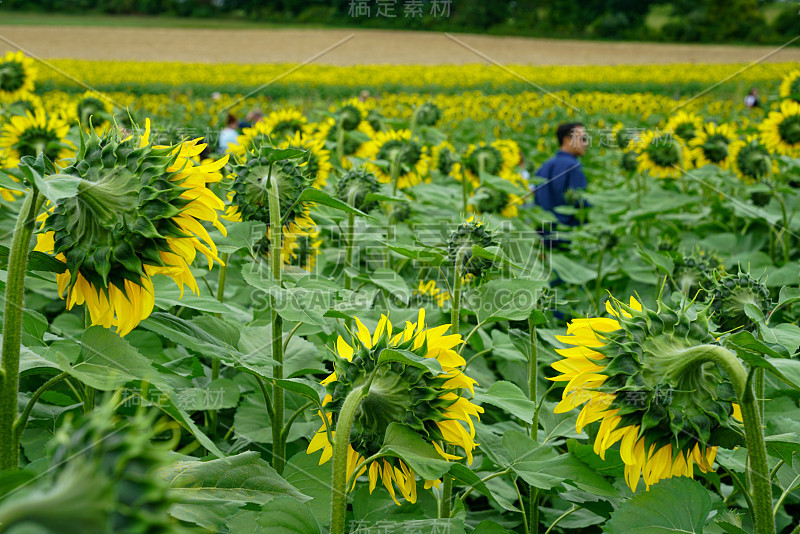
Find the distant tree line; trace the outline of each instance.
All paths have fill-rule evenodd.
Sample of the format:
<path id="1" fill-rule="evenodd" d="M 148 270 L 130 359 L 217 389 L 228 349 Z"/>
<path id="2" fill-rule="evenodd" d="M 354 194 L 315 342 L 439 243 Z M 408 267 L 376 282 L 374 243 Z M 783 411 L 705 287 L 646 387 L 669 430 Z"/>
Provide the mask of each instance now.
<path id="1" fill-rule="evenodd" d="M 793 1 L 727 0 L 674 0 L 669 2 L 649 0 L 512 0 L 508 2 L 491 2 L 484 0 L 192 0 L 2 0 L 0 10 L 38 11 L 52 13 L 167 15 L 185 17 L 226 18 L 281 23 L 445 31 L 459 31 L 562 38 L 589 38 L 691 42 L 741 42 L 760 43 L 783 42 L 800 34 L 799 4 Z M 772 11 L 768 21 L 764 14 L 767 7 Z"/>

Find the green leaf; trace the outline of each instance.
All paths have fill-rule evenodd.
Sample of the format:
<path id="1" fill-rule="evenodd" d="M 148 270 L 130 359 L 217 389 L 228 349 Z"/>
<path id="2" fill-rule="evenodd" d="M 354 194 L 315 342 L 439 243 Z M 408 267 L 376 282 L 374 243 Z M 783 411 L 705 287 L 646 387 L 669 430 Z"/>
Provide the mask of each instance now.
<path id="1" fill-rule="evenodd" d="M 215 329 L 210 326 L 209 322 L 224 322 L 220 319 L 205 315 L 202 323 L 186 320 L 167 313 L 156 312 L 140 323 L 141 327 L 161 335 L 165 338 L 179 344 L 188 349 L 216 359 L 229 360 L 239 353 L 236 349 L 221 339 L 219 335 L 214 335 Z"/>
<path id="2" fill-rule="evenodd" d="M 663 480 L 650 487 L 649 491 L 636 494 L 630 501 L 623 503 L 606 524 L 604 530 L 605 534 L 638 534 L 701 533 L 711 508 L 711 500 L 707 491 L 701 484 L 687 477 L 676 477 Z"/>
<path id="3" fill-rule="evenodd" d="M 254 512 L 246 510 L 241 510 L 229 520 L 227 524 L 231 532 L 242 532 L 278 534 L 317 534 L 321 533 L 321 528 L 311 511 L 309 505 L 287 497 L 279 497 L 262 506 L 261 512 Z"/>
<path id="4" fill-rule="evenodd" d="M 547 282 L 543 280 L 517 279 L 499 279 L 492 280 L 480 287 L 477 294 L 480 307 L 475 311 L 481 323 L 503 320 L 527 320 L 536 308 L 539 296 L 543 288 L 547 287 Z"/>
<path id="5" fill-rule="evenodd" d="M 427 442 L 412 429 L 406 426 L 395 423 L 391 423 L 387 428 L 382 449 L 382 453 L 400 458 L 414 471 L 422 478 L 428 480 L 434 480 L 439 478 L 450 469 L 450 463 L 441 457 L 431 444 Z"/>
<path id="6" fill-rule="evenodd" d="M 416 260 L 424 264 L 435 266 L 441 265 L 444 261 L 444 255 L 434 249 L 426 248 L 419 248 L 405 247 L 389 245 L 384 243 L 383 245 L 387 247 L 394 252 L 408 258 Z"/>
<path id="7" fill-rule="evenodd" d="M 485 391 L 476 391 L 475 397 L 475 401 L 492 405 L 500 408 L 528 423 L 532 423 L 536 405 L 533 401 L 529 400 L 525 394 L 513 383 L 505 381 L 498 381 L 491 385 L 489 389 Z"/>
<path id="8" fill-rule="evenodd" d="M 317 406 L 321 406 L 321 403 L 326 393 L 325 387 L 316 382 L 299 378 L 293 378 L 289 379 L 280 379 L 273 381 L 281 388 L 296 393 L 305 397 L 314 402 Z"/>
<path id="9" fill-rule="evenodd" d="M 374 201 L 393 202 L 403 202 L 407 200 L 407 199 L 401 197 L 397 197 L 376 193 L 368 193 L 365 197 L 364 203 L 369 203 Z"/>
<path id="10" fill-rule="evenodd" d="M 79 177 L 61 174 L 57 174 L 49 176 L 45 179 L 41 177 L 37 172 L 33 174 L 35 184 L 40 193 L 48 200 L 56 204 L 61 200 L 74 197 L 78 192 L 79 186 L 83 180 Z"/>
<path id="11" fill-rule="evenodd" d="M 309 201 L 328 206 L 338 210 L 359 215 L 370 218 L 366 213 L 344 202 L 335 198 L 321 190 L 313 188 L 307 188 L 300 194 L 296 202 Z"/>
<path id="12" fill-rule="evenodd" d="M 380 352 L 376 366 L 391 362 L 397 362 L 412 366 L 421 369 L 426 370 L 434 375 L 442 374 L 441 364 L 434 358 L 427 358 L 419 356 L 410 351 L 386 348 Z"/>
<path id="13" fill-rule="evenodd" d="M 243 249 L 249 250 L 253 250 L 257 241 L 261 239 L 266 233 L 266 224 L 255 221 L 241 221 L 232 224 L 226 228 L 226 236 L 215 239 L 216 244 L 219 251 L 225 253 L 233 253 Z"/>
<path id="14" fill-rule="evenodd" d="M 268 163 L 275 163 L 279 161 L 291 159 L 296 159 L 306 154 L 307 150 L 293 148 L 279 149 L 271 147 L 262 147 L 259 152 L 264 155 L 266 155 Z"/>
<path id="15" fill-rule="evenodd" d="M 800 288 L 796 287 L 782 287 L 780 290 L 778 302 L 776 306 L 777 307 L 788 305 L 796 302 L 800 302 Z"/>
<path id="16" fill-rule="evenodd" d="M 184 307 L 206 312 L 224 314 L 229 317 L 239 315 L 242 313 L 228 305 L 220 302 L 215 298 L 207 294 L 202 294 L 204 290 L 201 290 L 201 295 L 196 295 L 190 291 L 184 291 L 182 298 L 181 295 L 181 290 L 172 280 L 166 277 L 160 276 L 153 279 L 155 298 L 155 306 L 161 309 L 168 310 L 175 306 Z"/>
<path id="17" fill-rule="evenodd" d="M 248 451 L 237 455 L 210 461 L 180 461 L 156 472 L 168 485 L 170 496 L 182 502 L 209 505 L 222 502 L 251 503 L 264 504 L 277 497 L 290 495 L 296 501 L 304 502 L 310 499 L 277 474 L 273 468 L 255 451 Z"/>
<path id="18" fill-rule="evenodd" d="M 32 272 L 36 271 L 45 272 L 63 273 L 66 269 L 66 263 L 47 254 L 37 251 L 30 251 L 28 258 L 28 262 L 26 266 L 26 272 Z M 7 270 L 10 252 L 10 249 L 4 245 L 0 245 L 0 269 Z"/>
<path id="19" fill-rule="evenodd" d="M 552 254 L 550 258 L 551 266 L 560 278 L 569 284 L 580 285 L 584 284 L 596 278 L 596 271 L 572 260 L 561 254 Z"/>
<path id="20" fill-rule="evenodd" d="M 654 251 L 649 250 L 643 247 L 639 246 L 638 251 L 643 260 L 655 267 L 660 271 L 666 274 L 672 274 L 674 269 L 674 261 L 669 257 Z"/>
<path id="21" fill-rule="evenodd" d="M 332 472 L 330 463 L 319 465 L 320 453 L 308 454 L 303 450 L 289 460 L 284 471 L 284 479 L 299 491 L 313 498 L 308 503 L 314 516 L 321 525 L 326 526 L 330 524 L 331 489 Z"/>
<path id="22" fill-rule="evenodd" d="M 408 304 L 411 296 L 411 292 L 406 281 L 393 270 L 386 268 L 378 268 L 369 277 L 370 281 L 377 286 L 386 291 L 392 297 L 400 299 L 404 304 Z"/>
<path id="23" fill-rule="evenodd" d="M 522 267 L 514 263 L 508 258 L 500 247 L 494 246 L 488 248 L 484 248 L 474 244 L 472 246 L 472 255 L 475 257 L 488 259 L 498 263 L 503 263 L 522 270 Z"/>

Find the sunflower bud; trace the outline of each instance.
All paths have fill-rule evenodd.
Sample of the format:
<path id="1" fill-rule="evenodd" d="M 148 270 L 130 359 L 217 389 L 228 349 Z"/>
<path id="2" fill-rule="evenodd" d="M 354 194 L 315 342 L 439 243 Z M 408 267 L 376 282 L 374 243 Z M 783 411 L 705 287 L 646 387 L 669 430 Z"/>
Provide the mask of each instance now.
<path id="1" fill-rule="evenodd" d="M 672 277 L 673 289 L 682 293 L 689 299 L 694 299 L 698 292 L 702 290 L 707 291 L 713 285 L 715 269 L 720 268 L 720 261 L 714 254 L 707 254 L 704 250 L 696 249 L 689 255 L 673 253 L 674 263 L 674 268 Z M 706 300 L 701 297 L 701 301 Z"/>
<path id="2" fill-rule="evenodd" d="M 776 165 L 765 145 L 755 136 L 748 136 L 746 140 L 737 140 L 731 144 L 730 149 L 731 166 L 736 175 L 745 182 L 750 184 L 762 181 L 766 179 L 777 170 Z"/>
<path id="3" fill-rule="evenodd" d="M 451 232 L 448 242 L 448 255 L 450 262 L 454 265 L 458 265 L 460 259 L 462 267 L 461 275 L 471 275 L 479 278 L 492 267 L 493 263 L 491 259 L 475 257 L 472 252 L 472 246 L 476 245 L 485 248 L 497 245 L 495 237 L 484 225 L 481 221 L 475 221 L 472 216 Z"/>
<path id="4" fill-rule="evenodd" d="M 624 151 L 620 159 L 620 167 L 624 170 L 628 172 L 632 172 L 637 170 L 638 166 L 638 160 L 637 162 L 638 155 L 636 152 L 630 151 Z"/>
<path id="5" fill-rule="evenodd" d="M 426 102 L 415 110 L 416 118 L 416 123 L 422 126 L 435 126 L 441 118 L 441 111 L 439 107 L 430 102 Z"/>
<path id="6" fill-rule="evenodd" d="M 765 313 L 770 307 L 770 292 L 763 282 L 754 278 L 748 274 L 740 271 L 737 275 L 731 274 L 718 275 L 710 292 L 713 299 L 712 306 L 712 319 L 718 323 L 720 331 L 726 332 L 739 329 L 750 330 L 755 326 L 752 320 L 747 315 L 745 309 L 746 305 L 751 304 Z"/>
<path id="7" fill-rule="evenodd" d="M 396 222 L 403 222 L 409 219 L 412 213 L 411 203 L 406 200 L 400 200 L 393 202 L 386 202 L 385 205 L 390 219 Z"/>
<path id="8" fill-rule="evenodd" d="M 672 310 L 660 301 L 656 310 L 646 309 L 632 297 L 628 306 L 618 301 L 606 303 L 607 312 L 615 318 L 575 319 L 567 327 L 568 336 L 555 336 L 559 340 L 574 347 L 556 350 L 566 358 L 553 364 L 553 368 L 561 374 L 550 380 L 567 382 L 562 399 L 555 409 L 556 413 L 564 413 L 584 403 L 576 424 L 577 431 L 594 421 L 601 421 L 594 443 L 594 451 L 603 458 L 607 449 L 620 440 L 620 454 L 625 466 L 625 480 L 634 491 L 641 476 L 648 487 L 661 479 L 676 476 L 693 476 L 695 466 L 702 472 L 711 471 L 720 436 L 738 434 L 740 428 L 733 417 L 736 394 L 728 377 L 716 365 L 705 363 L 709 352 L 722 349 L 716 346 L 706 318 L 702 312 L 690 317 L 681 310 Z"/>
<path id="9" fill-rule="evenodd" d="M 365 117 L 365 113 L 353 103 L 345 105 L 339 109 L 337 116 L 339 122 L 345 131 L 351 131 L 356 129 Z"/>
<path id="10" fill-rule="evenodd" d="M 381 187 L 374 174 L 364 169 L 360 168 L 348 171 L 341 177 L 336 186 L 336 195 L 338 199 L 351 205 L 362 211 L 367 212 L 373 209 L 377 206 L 377 201 L 366 202 L 367 195 L 378 192 Z"/>

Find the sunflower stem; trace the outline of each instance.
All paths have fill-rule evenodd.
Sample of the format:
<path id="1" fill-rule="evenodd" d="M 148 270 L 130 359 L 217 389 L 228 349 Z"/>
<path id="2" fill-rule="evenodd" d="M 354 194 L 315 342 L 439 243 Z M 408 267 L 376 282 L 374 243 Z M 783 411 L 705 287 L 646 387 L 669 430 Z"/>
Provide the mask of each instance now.
<path id="1" fill-rule="evenodd" d="M 69 376 L 65 371 L 52 377 L 48 380 L 34 392 L 26 407 L 13 426 L 16 440 L 19 441 L 27 423 L 29 417 L 36 403 L 43 393 L 44 393 L 52 386 Z"/>
<path id="2" fill-rule="evenodd" d="M 468 184 L 466 175 L 462 175 L 462 195 L 463 213 L 467 214 L 468 198 Z"/>
<path id="3" fill-rule="evenodd" d="M 83 408 L 84 414 L 89 414 L 93 411 L 94 405 L 94 397 L 95 389 L 88 385 L 84 385 L 85 394 Z M 88 304 L 84 305 L 84 328 L 87 329 L 92 326 L 92 322 Z"/>
<path id="4" fill-rule="evenodd" d="M 344 151 L 344 145 L 345 131 L 342 125 L 342 120 L 341 118 L 337 121 L 336 146 L 336 150 L 337 164 L 343 167 Z"/>
<path id="5" fill-rule="evenodd" d="M 330 534 L 345 534 L 347 499 L 347 484 L 348 480 L 347 465 L 348 450 L 350 442 L 350 435 L 354 419 L 361 402 L 366 396 L 368 392 L 368 387 L 363 386 L 354 388 L 347 396 L 340 411 L 333 443 L 332 461 L 331 518 Z"/>
<path id="6" fill-rule="evenodd" d="M 19 441 L 15 433 L 14 424 L 17 418 L 18 407 L 19 372 L 22 320 L 24 305 L 24 284 L 30 244 L 38 212 L 43 202 L 37 189 L 32 188 L 21 207 L 14 230 L 8 261 L 3 332 L 2 359 L 0 363 L 0 470 L 17 470 L 19 466 Z"/>
<path id="7" fill-rule="evenodd" d="M 529 394 L 529 398 L 533 403 L 538 403 L 537 387 L 538 371 L 538 351 L 536 335 L 536 330 L 533 319 L 529 316 L 528 320 L 529 334 L 529 375 L 528 380 Z M 539 501 L 539 489 L 529 484 L 530 531 L 535 533 L 538 532 Z M 534 441 L 538 441 L 538 418 L 534 418 L 530 427 L 530 436 Z"/>
<path id="8" fill-rule="evenodd" d="M 355 221 L 355 217 L 353 213 L 348 213 L 347 242 L 346 240 L 345 259 L 344 288 L 349 291 L 352 287 L 352 279 L 348 271 L 348 270 L 352 268 L 352 263 L 354 243 L 355 234 L 354 229 Z"/>
<path id="9" fill-rule="evenodd" d="M 604 244 L 601 249 L 598 261 L 596 272 L 595 295 L 595 299 L 596 309 L 598 316 L 601 312 L 600 307 L 601 296 L 602 290 L 602 272 L 603 262 L 606 248 Z"/>
<path id="10" fill-rule="evenodd" d="M 267 186 L 268 192 L 270 223 L 270 265 L 273 278 L 278 287 L 282 286 L 281 276 L 282 272 L 282 229 L 278 185 L 277 180 L 271 178 Z M 277 382 L 273 382 L 272 407 L 272 422 L 273 450 L 272 465 L 278 474 L 282 474 L 285 464 L 285 439 L 283 435 L 284 417 L 284 390 L 278 386 Z M 276 298 L 271 295 L 272 315 L 272 356 L 276 364 L 273 368 L 273 380 L 283 379 L 283 339 L 282 318 L 276 311 Z M 270 163 L 268 174 L 270 178 L 272 166 Z"/>
<path id="11" fill-rule="evenodd" d="M 684 369 L 710 361 L 724 369 L 731 381 L 739 401 L 744 423 L 746 444 L 748 455 L 748 476 L 751 496 L 753 503 L 752 513 L 754 526 L 754 534 L 775 534 L 775 525 L 772 510 L 772 490 L 765 443 L 759 407 L 753 386 L 753 371 L 749 375 L 734 353 L 723 347 L 715 345 L 701 345 L 683 352 L 680 367 Z"/>

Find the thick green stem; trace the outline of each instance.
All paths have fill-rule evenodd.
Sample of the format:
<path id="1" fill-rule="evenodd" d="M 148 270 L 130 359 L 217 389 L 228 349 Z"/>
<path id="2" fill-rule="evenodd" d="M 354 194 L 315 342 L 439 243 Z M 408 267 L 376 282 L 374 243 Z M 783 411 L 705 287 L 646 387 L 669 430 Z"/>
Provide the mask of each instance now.
<path id="1" fill-rule="evenodd" d="M 20 210 L 14 231 L 8 263 L 3 331 L 2 358 L 0 365 L 0 470 L 17 470 L 19 462 L 19 442 L 15 437 L 14 426 L 18 412 L 19 370 L 22 322 L 24 303 L 24 285 L 29 249 L 37 215 L 42 203 L 37 189 L 31 189 Z"/>
<path id="2" fill-rule="evenodd" d="M 337 166 L 343 166 L 344 154 L 344 147 L 345 131 L 342 125 L 342 120 L 340 117 L 337 122 L 336 149 Z"/>
<path id="3" fill-rule="evenodd" d="M 271 178 L 271 164 L 269 169 L 270 179 L 267 187 L 268 193 L 270 220 L 270 265 L 273 278 L 278 286 L 282 285 L 281 279 L 282 269 L 282 229 L 278 185 L 277 180 Z M 285 464 L 285 440 L 283 436 L 284 410 L 284 390 L 274 382 L 273 386 L 272 403 L 273 410 L 272 419 L 273 452 L 272 465 L 278 474 L 282 474 Z M 273 379 L 283 379 L 283 342 L 282 317 L 277 313 L 275 297 L 271 296 L 272 310 L 272 357 L 277 364 L 273 367 Z"/>
<path id="4" fill-rule="evenodd" d="M 775 526 L 772 511 L 772 490 L 765 443 L 757 399 L 751 382 L 744 367 L 737 358 L 734 353 L 723 347 L 714 345 L 701 345 L 684 351 L 676 368 L 685 368 L 691 366 L 701 365 L 709 360 L 724 369 L 729 377 L 739 400 L 744 422 L 746 443 L 748 455 L 748 476 L 753 504 L 752 510 L 754 527 L 754 534 L 775 534 Z"/>
<path id="5" fill-rule="evenodd" d="M 347 483 L 348 479 L 347 466 L 347 458 L 351 432 L 354 418 L 360 404 L 368 392 L 368 387 L 362 386 L 354 389 L 347 395 L 340 411 L 333 442 L 332 465 L 331 521 L 330 534 L 345 534 L 347 500 Z"/>
<path id="6" fill-rule="evenodd" d="M 468 190 L 469 184 L 466 175 L 462 175 L 462 197 L 463 213 L 467 214 L 468 200 L 469 193 Z"/>

